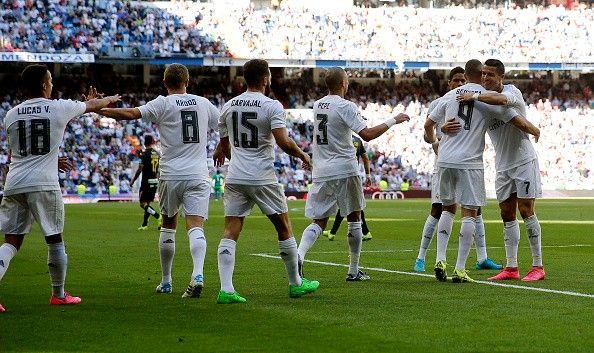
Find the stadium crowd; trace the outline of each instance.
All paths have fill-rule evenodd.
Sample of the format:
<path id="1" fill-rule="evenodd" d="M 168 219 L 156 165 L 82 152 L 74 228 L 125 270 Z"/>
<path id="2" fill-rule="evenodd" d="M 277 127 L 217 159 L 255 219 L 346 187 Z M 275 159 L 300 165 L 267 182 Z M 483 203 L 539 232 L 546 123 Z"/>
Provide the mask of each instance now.
<path id="1" fill-rule="evenodd" d="M 528 118 L 542 128 L 543 136 L 536 146 L 539 155 L 544 189 L 590 189 L 594 183 L 594 153 L 591 148 L 594 138 L 594 97 L 585 79 L 551 85 L 548 80 L 534 79 L 524 84 L 518 84 L 524 92 L 528 105 Z M 427 104 L 443 92 L 441 85 L 434 86 L 428 81 L 419 78 L 391 86 L 382 81 L 370 85 L 352 84 L 348 97 L 359 105 L 362 115 L 368 119 L 370 125 L 378 124 L 393 113 L 404 112 L 413 117 L 410 123 L 400 129 L 395 129 L 367 145 L 373 180 L 377 186 L 383 178 L 391 189 L 399 189 L 403 180 L 407 179 L 413 188 L 425 188 L 430 187 L 434 156 L 428 145 L 422 141 L 422 128 L 427 112 Z M 67 175 L 60 175 L 65 193 L 76 193 L 78 185 L 84 184 L 88 193 L 106 194 L 111 184 L 121 193 L 128 193 L 136 190 L 129 185 L 137 166 L 144 134 L 152 134 L 159 140 L 159 132 L 151 125 L 141 121 L 119 122 L 87 115 L 68 124 L 61 154 L 76 163 L 77 167 Z M 276 95 L 289 108 L 287 123 L 290 135 L 304 151 L 309 152 L 313 134 L 313 126 L 309 111 L 314 101 L 325 93 L 325 88 L 312 84 L 304 84 L 302 80 L 287 80 L 277 83 Z M 192 81 L 189 91 L 199 93 L 207 97 L 219 108 L 243 87 L 239 79 Z M 297 162 L 282 152 L 276 151 L 276 166 L 280 181 L 288 191 L 306 191 L 310 173 L 298 168 Z M 162 93 L 158 88 L 148 89 L 131 81 L 108 78 L 114 85 L 108 91 L 141 93 L 123 93 L 122 106 L 127 107 L 139 106 Z M 86 85 L 72 85 L 70 79 L 56 78 L 54 92 L 55 97 L 80 99 Z M 14 92 L 9 92 L 0 102 L 0 122 L 8 110 L 19 103 Z M 487 186 L 493 185 L 494 163 L 492 148 L 489 144 L 485 157 Z M 0 171 L 8 161 L 6 132 L 0 127 Z M 210 158 L 218 139 L 218 133 L 212 132 L 209 138 L 208 154 Z"/>
<path id="2" fill-rule="evenodd" d="M 135 56 L 169 56 L 173 54 L 184 54 L 190 56 L 229 56 L 227 49 L 221 41 L 200 30 L 199 25 L 201 17 L 200 13 L 195 13 L 196 24 L 191 28 L 183 23 L 179 17 L 153 6 L 118 0 L 72 1 L 59 0 L 39 1 L 2 1 L 0 8 L 0 51 L 22 51 L 52 53 L 56 52 L 75 53 L 90 53 L 105 56 L 126 50 L 132 51 Z"/>

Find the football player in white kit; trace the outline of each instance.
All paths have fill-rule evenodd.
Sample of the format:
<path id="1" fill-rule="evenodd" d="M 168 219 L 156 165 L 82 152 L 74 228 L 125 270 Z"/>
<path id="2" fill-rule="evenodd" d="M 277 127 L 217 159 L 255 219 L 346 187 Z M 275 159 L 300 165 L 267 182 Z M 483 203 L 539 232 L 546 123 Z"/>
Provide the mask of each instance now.
<path id="1" fill-rule="evenodd" d="M 435 153 L 436 151 L 434 172 L 432 176 L 432 184 L 431 195 L 432 201 L 431 210 L 425 222 L 421 236 L 421 241 L 418 254 L 413 269 L 416 272 L 425 272 L 425 258 L 427 250 L 431 243 L 438 222 L 442 212 L 442 207 L 441 200 L 439 196 L 439 179 L 437 161 L 437 156 L 438 142 L 433 145 Z M 480 207 L 476 219 L 476 229 L 474 234 L 474 238 L 476 246 L 477 258 L 476 269 L 492 269 L 499 270 L 504 268 L 489 258 L 487 254 L 485 228 Z M 464 74 L 464 69 L 460 67 L 456 67 L 449 72 L 448 91 L 464 85 L 466 81 Z M 428 108 L 428 116 L 439 103 L 441 97 L 431 102 Z M 438 125 L 436 131 L 439 140 L 442 133 Z"/>
<path id="2" fill-rule="evenodd" d="M 175 251 L 175 236 L 178 212 L 181 206 L 185 215 L 186 227 L 193 266 L 190 283 L 182 295 L 183 298 L 199 297 L 204 285 L 204 274 L 203 270 L 207 244 L 203 227 L 208 217 L 208 210 L 211 186 L 207 163 L 208 130 L 212 129 L 217 130 L 219 114 L 218 109 L 206 98 L 186 93 L 189 82 L 189 73 L 187 68 L 180 64 L 171 64 L 165 69 L 163 82 L 168 92 L 168 96 L 160 96 L 142 106 L 135 108 L 124 108 L 104 109 L 99 113 L 117 120 L 132 120 L 141 118 L 147 122 L 155 123 L 159 129 L 161 140 L 161 157 L 159 165 L 159 187 L 160 207 L 163 218 L 159 240 L 160 259 L 162 271 L 162 280 L 155 290 L 159 293 L 172 293 L 171 273 Z"/>
<path id="3" fill-rule="evenodd" d="M 327 71 L 325 79 L 329 94 L 314 103 L 314 129 L 315 135 L 312 148 L 313 153 L 312 160 L 313 185 L 307 197 L 305 215 L 314 221 L 304 231 L 299 246 L 299 257 L 301 266 L 306 254 L 326 227 L 329 217 L 336 214 L 337 205 L 343 215 L 347 215 L 348 227 L 348 240 L 350 256 L 350 263 L 346 281 L 362 281 L 370 279 L 369 275 L 359 269 L 359 262 L 362 240 L 362 232 L 360 214 L 365 207 L 365 203 L 357 160 L 352 157 L 355 153 L 351 135 L 353 131 L 367 142 L 382 135 L 392 126 L 410 120 L 408 115 L 401 113 L 394 117 L 389 118 L 383 123 L 370 128 L 366 128 L 366 120 L 362 117 L 356 104 L 343 98 L 348 89 L 348 76 L 342 68 L 332 68 Z"/>
<path id="4" fill-rule="evenodd" d="M 226 157 L 230 160 L 226 180 L 225 192 L 223 197 L 225 213 L 224 234 L 218 248 L 218 263 L 221 286 L 216 302 L 220 304 L 245 303 L 246 299 L 237 292 L 233 285 L 236 246 L 245 219 L 250 213 L 252 207 L 255 203 L 274 225 L 278 235 L 278 244 L 280 256 L 284 262 L 289 282 L 289 296 L 295 298 L 314 292 L 319 286 L 319 282 L 302 278 L 298 272 L 297 246 L 290 223 L 286 199 L 282 185 L 278 183 L 274 162 L 273 140 L 286 153 L 302 160 L 304 168 L 309 168 L 310 159 L 287 134 L 284 108 L 279 101 L 268 98 L 265 94 L 270 85 L 271 75 L 268 64 L 265 60 L 255 59 L 247 62 L 243 68 L 244 78 L 247 84 L 247 91 L 227 102 L 222 109 L 219 125 L 221 139 L 213 157 L 217 166 L 223 166 Z"/>
<path id="5" fill-rule="evenodd" d="M 11 159 L 4 189 L 4 196 L 0 205 L 0 229 L 5 235 L 5 242 L 0 248 L 0 280 L 2 279 L 12 259 L 20 248 L 34 221 L 38 222 L 48 247 L 48 266 L 52 287 L 51 305 L 67 305 L 80 303 L 81 299 L 63 291 L 67 269 L 67 256 L 62 236 L 64 225 L 64 207 L 58 179 L 58 156 L 65 129 L 70 120 L 88 112 L 93 112 L 119 100 L 118 95 L 97 99 L 90 99 L 84 102 L 59 99 L 55 100 L 50 99 L 53 87 L 51 74 L 45 65 L 29 65 L 22 71 L 21 78 L 24 96 L 28 99 L 7 112 L 4 123 L 8 138 Z M 97 96 L 92 86 L 89 98 Z M 5 310 L 0 304 L 0 313 Z"/>
<path id="6" fill-rule="evenodd" d="M 541 228 L 534 210 L 535 199 L 542 196 L 539 165 L 536 152 L 526 133 L 509 124 L 494 123 L 489 127 L 488 132 L 495 150 L 496 168 L 496 193 L 500 208 L 502 221 L 504 222 L 504 237 L 507 263 L 505 269 L 489 280 L 511 280 L 520 278 L 517 257 L 520 235 L 519 225 L 515 215 L 518 209 L 524 221 L 533 258 L 532 268 L 521 280 L 526 281 L 537 281 L 545 278 L 545 273 L 542 261 L 541 238 Z M 494 92 L 479 95 L 476 100 L 490 104 L 503 105 L 516 109 L 522 116 L 526 117 L 526 106 L 521 92 L 513 85 L 503 85 L 503 80 L 505 73 L 505 65 L 497 59 L 488 59 L 483 66 L 482 82 L 484 87 Z M 467 102 L 474 100 L 471 94 L 463 94 L 457 100 Z"/>
<path id="7" fill-rule="evenodd" d="M 538 129 L 512 109 L 492 109 L 496 107 L 481 102 L 459 103 L 455 98 L 461 93 L 472 92 L 475 97 L 486 90 L 481 85 L 482 63 L 474 59 L 467 62 L 465 66 L 465 75 L 469 83 L 447 93 L 438 107 L 433 110 L 425 124 L 425 138 L 428 143 L 437 142 L 434 129 L 437 124 L 453 119 L 461 124 L 460 130 L 454 134 L 445 134 L 439 144 L 438 160 L 440 184 L 440 194 L 443 206 L 442 215 L 438 223 L 437 258 L 435 269 L 436 278 L 441 281 L 447 281 L 446 249 L 453 223 L 457 203 L 461 203 L 462 213 L 462 223 L 459 240 L 458 257 L 452 279 L 456 283 L 473 281 L 466 272 L 465 266 L 475 230 L 478 208 L 485 205 L 485 196 L 483 156 L 486 130 L 496 119 L 505 122 L 510 122 L 522 130 L 535 135 L 540 134 Z"/>

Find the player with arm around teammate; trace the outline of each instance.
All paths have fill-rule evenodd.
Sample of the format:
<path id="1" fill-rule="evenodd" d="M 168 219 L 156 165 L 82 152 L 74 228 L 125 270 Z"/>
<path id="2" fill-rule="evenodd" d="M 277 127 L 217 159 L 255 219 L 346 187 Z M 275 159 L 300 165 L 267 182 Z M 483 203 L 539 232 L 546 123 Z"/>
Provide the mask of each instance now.
<path id="1" fill-rule="evenodd" d="M 443 206 L 443 212 L 438 224 L 437 262 L 435 268 L 436 278 L 441 281 L 447 281 L 446 250 L 456 210 L 456 204 L 460 203 L 462 211 L 462 222 L 459 241 L 458 256 L 452 280 L 457 283 L 474 281 L 466 274 L 465 266 L 476 225 L 476 219 L 479 207 L 484 206 L 486 197 L 484 182 L 483 157 L 486 130 L 495 119 L 511 123 L 533 134 L 539 134 L 538 129 L 534 130 L 532 125 L 512 109 L 498 109 L 480 102 L 469 104 L 457 102 L 456 97 L 461 93 L 472 92 L 474 96 L 486 91 L 481 85 L 482 65 L 480 61 L 474 59 L 467 62 L 465 66 L 465 73 L 468 83 L 446 94 L 437 108 L 432 111 L 425 124 L 425 139 L 429 144 L 437 141 L 434 130 L 437 123 L 453 120 L 464 125 L 457 134 L 445 134 L 439 144 L 438 160 L 440 183 L 440 194 Z"/>
<path id="2" fill-rule="evenodd" d="M 519 224 L 515 217 L 518 209 L 524 221 L 533 259 L 532 268 L 521 280 L 526 281 L 536 281 L 545 279 L 545 273 L 542 261 L 541 236 L 541 227 L 534 210 L 535 199 L 542 196 L 539 165 L 536 152 L 526 133 L 511 125 L 495 123 L 489 127 L 488 132 L 495 150 L 496 166 L 496 193 L 504 226 L 504 239 L 507 263 L 503 271 L 488 279 L 493 280 L 512 280 L 520 278 L 517 257 L 520 235 Z M 482 81 L 485 88 L 494 92 L 484 93 L 477 96 L 466 94 L 459 95 L 458 100 L 462 102 L 469 102 L 476 100 L 490 104 L 507 106 L 516 109 L 522 116 L 526 117 L 526 106 L 521 92 L 513 85 L 504 85 L 505 67 L 503 63 L 496 59 L 489 59 L 484 64 L 482 74 Z"/>
<path id="3" fill-rule="evenodd" d="M 88 112 L 93 112 L 119 100 L 117 95 L 96 99 L 96 91 L 91 87 L 90 99 L 85 102 L 58 99 L 54 100 L 50 99 L 53 86 L 51 73 L 45 65 L 28 65 L 21 74 L 21 83 L 26 100 L 7 112 L 4 123 L 8 138 L 11 158 L 4 188 L 4 196 L 0 205 L 0 229 L 5 235 L 5 242 L 0 248 L 0 281 L 5 275 L 11 260 L 20 248 L 34 221 L 38 222 L 48 247 L 48 268 L 52 286 L 51 305 L 64 305 L 79 304 L 82 300 L 64 291 L 64 286 L 67 269 L 67 256 L 62 236 L 64 225 L 64 207 L 58 179 L 58 155 L 66 126 L 70 120 Z M 0 311 L 4 310 L 0 304 Z"/>
<path id="4" fill-rule="evenodd" d="M 153 202 L 158 188 L 158 178 L 159 158 L 160 160 L 159 152 L 154 148 L 155 142 L 152 135 L 146 135 L 144 138 L 145 151 L 142 152 L 141 156 L 141 160 L 137 170 L 130 184 L 133 185 L 140 175 L 142 174 L 139 196 L 140 207 L 144 210 L 143 223 L 137 230 L 148 230 L 148 217 L 153 216 L 158 222 L 158 228 L 160 229 L 162 222 L 162 218 L 158 212 L 151 207 L 150 203 Z"/>
<path id="5" fill-rule="evenodd" d="M 172 279 L 171 274 L 175 250 L 175 238 L 178 210 L 183 207 L 193 266 L 190 283 L 182 295 L 183 298 L 199 298 L 204 285 L 204 274 L 203 270 L 207 244 L 203 227 L 208 217 L 208 210 L 211 187 L 207 163 L 206 149 L 209 129 L 216 129 L 220 111 L 206 98 L 186 93 L 189 82 L 189 73 L 187 68 L 180 64 L 171 64 L 165 69 L 163 82 L 168 92 L 168 96 L 160 96 L 142 106 L 135 108 L 125 108 L 103 109 L 100 114 L 119 120 L 132 120 L 141 118 L 147 122 L 155 123 L 159 128 L 162 154 L 159 164 L 159 186 L 160 208 L 163 220 L 160 232 L 159 245 L 162 279 L 156 289 L 157 293 L 172 293 Z"/>
<path id="6" fill-rule="evenodd" d="M 335 213 L 338 207 L 347 218 L 348 224 L 348 238 L 350 261 L 346 281 L 360 281 L 369 280 L 370 276 L 358 268 L 362 242 L 362 233 L 360 215 L 365 206 L 365 202 L 357 162 L 353 157 L 355 153 L 351 135 L 354 131 L 366 142 L 379 137 L 392 126 L 410 120 L 406 114 L 399 114 L 374 127 L 366 128 L 366 121 L 360 114 L 357 106 L 344 98 L 348 88 L 348 76 L 342 68 L 335 67 L 327 71 L 325 81 L 329 91 L 328 95 L 314 103 L 314 128 L 315 136 L 312 148 L 313 153 L 312 162 L 313 185 L 306 202 L 305 216 L 314 221 L 304 230 L 299 246 L 299 255 L 301 267 L 306 254 L 326 227 L 329 217 Z"/>
<path id="7" fill-rule="evenodd" d="M 268 218 L 277 230 L 279 252 L 285 266 L 289 283 L 289 297 L 296 298 L 317 290 L 319 282 L 301 278 L 298 269 L 297 246 L 289 219 L 286 199 L 282 185 L 278 183 L 274 162 L 273 137 L 278 146 L 287 154 L 301 159 L 304 168 L 309 168 L 310 159 L 287 134 L 285 116 L 285 112 L 280 102 L 269 98 L 264 94 L 270 86 L 271 76 L 268 64 L 265 60 L 255 59 L 247 62 L 244 66 L 244 78 L 247 84 L 247 91 L 227 102 L 222 110 L 219 125 L 221 140 L 214 153 L 215 166 L 221 167 L 227 157 L 229 161 L 223 199 L 225 212 L 224 233 L 218 248 L 218 263 L 221 286 L 216 302 L 220 304 L 245 303 L 246 299 L 237 292 L 233 285 L 236 246 L 245 220 L 255 203 Z"/>

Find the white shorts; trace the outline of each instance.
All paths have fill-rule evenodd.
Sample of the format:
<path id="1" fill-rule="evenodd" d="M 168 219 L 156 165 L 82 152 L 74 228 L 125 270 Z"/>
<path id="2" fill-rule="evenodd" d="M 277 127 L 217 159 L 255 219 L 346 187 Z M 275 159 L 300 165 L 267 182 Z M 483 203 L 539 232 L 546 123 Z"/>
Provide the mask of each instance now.
<path id="1" fill-rule="evenodd" d="M 439 180 L 440 180 L 438 171 L 432 174 L 431 183 L 431 196 L 432 204 L 440 204 L 442 203 L 440 195 L 440 184 Z"/>
<path id="2" fill-rule="evenodd" d="M 283 187 L 281 184 L 275 183 L 276 184 L 259 185 L 225 184 L 225 192 L 223 196 L 225 216 L 244 217 L 250 214 L 252 208 L 256 203 L 264 215 L 282 214 L 287 213 L 288 209 Z"/>
<path id="3" fill-rule="evenodd" d="M 463 207 L 469 209 L 476 209 L 485 205 L 486 199 L 486 193 L 484 179 L 484 170 L 480 169 L 461 169 L 447 168 L 439 167 L 439 173 L 440 185 L 439 189 L 442 202 L 444 206 L 452 205 L 458 203 Z"/>
<path id="4" fill-rule="evenodd" d="M 208 219 L 208 211 L 211 186 L 209 182 L 202 180 L 159 180 L 159 192 L 161 213 L 169 217 L 176 215 L 179 211 L 180 207 L 183 206 L 183 211 L 185 215 L 193 215 L 202 217 Z"/>
<path id="5" fill-rule="evenodd" d="M 509 170 L 498 172 L 496 174 L 495 186 L 498 202 L 500 203 L 508 199 L 512 193 L 517 193 L 517 197 L 521 199 L 533 199 L 542 197 L 541 181 L 538 160 L 534 160 Z"/>
<path id="6" fill-rule="evenodd" d="M 47 236 L 63 233 L 64 224 L 64 206 L 61 193 L 58 189 L 53 191 L 39 191 L 22 193 L 8 196 L 4 196 L 0 205 L 0 229 L 5 234 L 9 234 L 24 235 L 30 232 L 33 220 L 35 220 L 39 225 L 43 234 Z"/>
<path id="7" fill-rule="evenodd" d="M 352 176 L 346 178 L 321 182 L 314 182 L 306 201 L 305 216 L 311 219 L 322 219 L 327 218 L 335 214 L 339 207 L 342 216 L 346 216 L 355 211 L 362 211 L 365 207 L 365 201 L 361 182 L 359 176 Z"/>

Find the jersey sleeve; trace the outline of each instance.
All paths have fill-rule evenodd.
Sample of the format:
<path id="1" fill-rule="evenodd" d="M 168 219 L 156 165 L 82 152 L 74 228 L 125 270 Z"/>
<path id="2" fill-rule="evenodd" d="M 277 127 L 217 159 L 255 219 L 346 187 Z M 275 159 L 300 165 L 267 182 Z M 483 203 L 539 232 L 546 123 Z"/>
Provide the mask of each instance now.
<path id="1" fill-rule="evenodd" d="M 341 114 L 340 115 L 343 120 L 348 127 L 353 131 L 358 134 L 362 130 L 367 127 L 367 122 L 365 118 L 361 114 L 357 106 L 353 102 L 349 102 L 347 109 L 344 110 L 345 116 Z"/>
<path id="2" fill-rule="evenodd" d="M 150 101 L 144 105 L 139 107 L 138 108 L 141 113 L 142 119 L 148 122 L 159 123 L 162 116 L 166 109 L 166 104 L 165 97 L 160 96 Z"/>
<path id="3" fill-rule="evenodd" d="M 208 107 L 209 121 L 208 125 L 210 130 L 211 129 L 216 131 L 220 130 L 218 126 L 221 115 L 219 111 L 212 103 L 208 102 Z"/>
<path id="4" fill-rule="evenodd" d="M 506 122 L 506 123 L 510 121 L 515 117 L 520 115 L 517 110 L 513 108 L 503 107 L 502 110 L 501 114 L 499 114 L 495 115 L 495 118 L 502 121 Z"/>
<path id="5" fill-rule="evenodd" d="M 514 108 L 518 108 L 525 104 L 525 103 L 520 91 L 516 89 L 511 92 L 510 91 L 506 91 L 502 93 L 506 96 L 507 102 L 506 106 Z"/>
<path id="6" fill-rule="evenodd" d="M 270 117 L 271 129 L 286 128 L 286 115 L 285 111 L 280 102 L 274 101 L 271 105 L 268 112 L 268 116 Z"/>
<path id="7" fill-rule="evenodd" d="M 442 100 L 429 112 L 429 119 L 437 123 L 442 123 L 445 119 L 446 107 L 446 103 Z"/>
<path id="8" fill-rule="evenodd" d="M 60 99 L 59 102 L 62 112 L 60 117 L 64 119 L 66 123 L 72 119 L 81 115 L 85 113 L 86 109 L 86 104 L 83 102 L 70 100 L 66 100 Z"/>
<path id="9" fill-rule="evenodd" d="M 229 136 L 228 131 L 228 129 L 226 121 L 226 117 L 229 113 L 230 102 L 227 102 L 223 107 L 218 119 L 218 127 L 220 138 L 224 138 Z"/>

